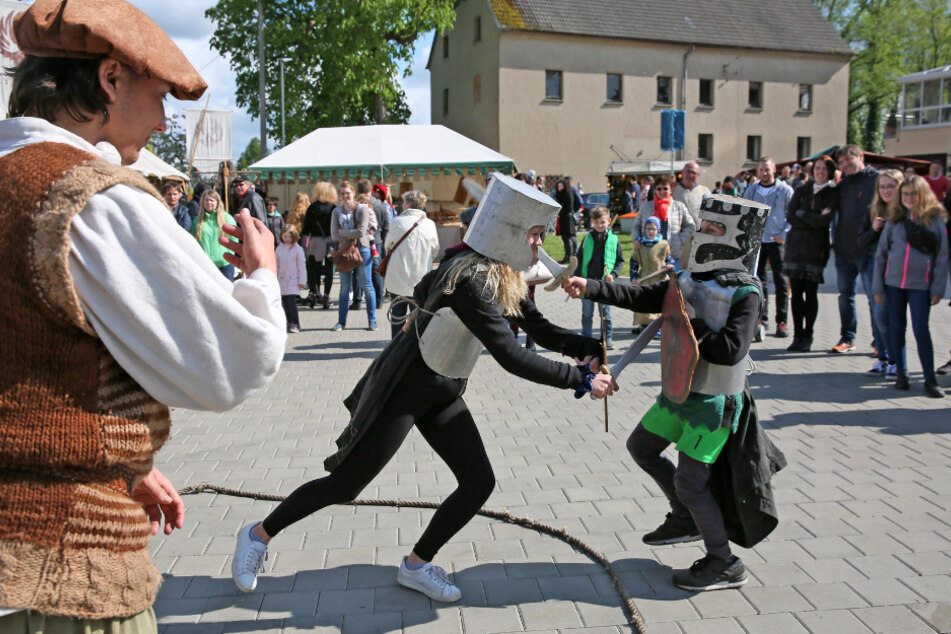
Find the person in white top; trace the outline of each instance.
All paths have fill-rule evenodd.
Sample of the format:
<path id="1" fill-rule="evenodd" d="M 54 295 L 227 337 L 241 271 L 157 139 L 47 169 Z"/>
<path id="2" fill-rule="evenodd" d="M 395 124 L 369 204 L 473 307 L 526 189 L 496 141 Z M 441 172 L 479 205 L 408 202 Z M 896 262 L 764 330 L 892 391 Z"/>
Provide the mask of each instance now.
<path id="1" fill-rule="evenodd" d="M 415 286 L 433 267 L 434 258 L 440 248 L 435 223 L 426 216 L 424 209 L 427 201 L 426 195 L 418 190 L 405 192 L 402 196 L 402 213 L 391 222 L 384 247 L 389 256 L 384 283 L 385 289 L 394 294 L 390 312 L 391 324 L 391 335 L 394 339 L 402 327 L 403 321 L 408 310 L 408 304 L 404 299 L 412 297 Z M 397 245 L 404 236 L 403 242 Z"/>
<path id="2" fill-rule="evenodd" d="M 699 216 L 700 207 L 702 202 L 703 196 L 711 194 L 710 190 L 705 186 L 698 184 L 697 180 L 701 173 L 701 171 L 698 163 L 691 161 L 686 163 L 682 171 L 682 177 L 681 181 L 673 191 L 673 199 L 682 203 L 687 207 L 695 223 L 698 227 L 700 223 Z M 678 258 L 680 254 L 675 254 Z"/>
<path id="3" fill-rule="evenodd" d="M 225 278 L 191 235 L 182 229 L 153 189 L 126 183 L 136 181 L 130 172 L 129 178 L 91 195 L 79 212 L 69 218 L 62 240 L 67 270 L 89 336 L 97 339 L 134 383 L 162 406 L 220 411 L 232 408 L 269 383 L 280 368 L 286 338 L 271 233 L 244 211 L 238 218 L 241 229 L 226 224 L 223 231 L 243 242 L 239 244 L 222 235 L 221 242 L 236 251 L 224 257 L 248 276 L 235 284 Z M 207 86 L 177 47 L 152 20 L 123 0 L 102 0 L 92 3 L 38 0 L 16 20 L 15 34 L 25 57 L 16 67 L 9 119 L 0 122 L 0 157 L 19 170 L 18 151 L 75 156 L 78 149 L 91 169 L 118 174 L 102 161 L 133 163 L 153 132 L 166 132 L 163 101 L 170 93 L 181 99 L 198 99 Z M 183 526 L 184 504 L 169 480 L 154 467 L 129 482 L 128 497 L 145 508 L 154 534 L 163 522 L 166 535 Z M 24 613 L 83 621 L 70 606 L 0 601 L 0 630 L 7 632 Z M 110 630 L 118 620 L 155 629 L 151 606 L 132 616 L 116 607 L 124 597 L 101 598 L 99 626 Z M 0 368 L 17 383 L 42 380 L 39 369 L 10 366 Z M 9 589 L 37 572 L 24 565 L 12 568 L 3 581 Z M 134 584 L 129 593 L 153 596 L 155 592 Z M 107 536 L 96 550 L 104 552 L 116 542 Z M 105 427 L 87 438 L 91 444 L 108 431 Z M 0 414 L 0 428 L 17 422 Z M 81 468 L 69 479 L 84 482 Z M 61 75 L 71 79 L 60 83 L 48 80 Z M 0 315 L 15 309 L 0 303 Z M 5 207 L 0 216 L 9 221 L 11 213 Z M 57 572 L 44 563 L 43 575 Z M 101 12 L 110 15 L 110 20 L 96 19 Z M 126 577 L 141 580 L 126 569 Z"/>

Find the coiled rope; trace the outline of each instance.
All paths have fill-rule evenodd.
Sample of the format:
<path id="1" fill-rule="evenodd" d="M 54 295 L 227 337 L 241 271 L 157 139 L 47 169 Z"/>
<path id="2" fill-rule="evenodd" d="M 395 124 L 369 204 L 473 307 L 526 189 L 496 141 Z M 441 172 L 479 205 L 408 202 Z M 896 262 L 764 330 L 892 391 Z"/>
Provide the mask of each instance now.
<path id="1" fill-rule="evenodd" d="M 640 613 L 618 574 L 604 555 L 568 532 L 566 528 L 558 529 L 536 521 L 531 518 L 511 515 L 509 511 L 498 511 L 483 508 L 478 511 L 478 515 L 516 525 L 549 535 L 566 543 L 587 556 L 602 567 L 609 576 L 618 595 L 629 624 L 637 634 L 647 634 L 646 626 Z M 208 483 L 185 487 L 177 492 L 181 495 L 194 494 L 204 492 L 269 501 L 284 501 L 286 496 L 246 491 L 223 487 Z M 409 508 L 438 508 L 440 503 L 408 500 L 374 500 L 358 499 L 347 504 L 355 506 L 383 506 Z"/>

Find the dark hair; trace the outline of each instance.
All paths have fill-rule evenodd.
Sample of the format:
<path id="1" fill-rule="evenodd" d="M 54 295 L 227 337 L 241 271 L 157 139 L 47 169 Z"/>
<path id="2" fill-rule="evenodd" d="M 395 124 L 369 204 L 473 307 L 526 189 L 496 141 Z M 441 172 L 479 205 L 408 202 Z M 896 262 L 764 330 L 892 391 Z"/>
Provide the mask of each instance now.
<path id="1" fill-rule="evenodd" d="M 837 163 L 829 156 L 824 154 L 820 156 L 815 158 L 813 168 L 814 169 L 815 162 L 821 162 L 825 164 L 827 171 L 829 180 L 834 182 L 835 173 L 838 168 Z"/>
<path id="2" fill-rule="evenodd" d="M 13 82 L 8 108 L 10 117 L 33 116 L 52 122 L 62 111 L 77 122 L 88 122 L 98 115 L 102 116 L 104 122 L 108 120 L 107 98 L 99 82 L 99 69 L 102 59 L 83 59 L 27 56 L 9 73 Z"/>
<path id="3" fill-rule="evenodd" d="M 356 194 L 370 194 L 372 190 L 372 185 L 369 179 L 362 178 L 357 181 L 357 185 Z"/>
<path id="4" fill-rule="evenodd" d="M 655 190 L 662 185 L 666 185 L 672 188 L 672 183 L 668 176 L 664 175 L 660 175 L 655 178 L 653 185 Z"/>
<path id="5" fill-rule="evenodd" d="M 161 192 L 163 195 L 170 190 L 175 189 L 182 193 L 183 184 L 176 180 L 166 180 L 162 183 Z"/>

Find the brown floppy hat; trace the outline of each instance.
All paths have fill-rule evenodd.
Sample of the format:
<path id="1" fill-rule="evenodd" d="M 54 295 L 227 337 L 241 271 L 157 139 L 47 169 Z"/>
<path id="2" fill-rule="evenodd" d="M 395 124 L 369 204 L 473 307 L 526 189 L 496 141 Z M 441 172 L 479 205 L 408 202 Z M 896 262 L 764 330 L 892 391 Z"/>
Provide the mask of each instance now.
<path id="1" fill-rule="evenodd" d="M 14 32 L 16 40 L 23 53 L 39 57 L 91 58 L 110 57 L 129 66 L 137 74 L 168 82 L 172 87 L 171 93 L 180 100 L 198 100 L 208 86 L 171 38 L 147 15 L 124 0 L 37 0 L 15 19 Z"/>

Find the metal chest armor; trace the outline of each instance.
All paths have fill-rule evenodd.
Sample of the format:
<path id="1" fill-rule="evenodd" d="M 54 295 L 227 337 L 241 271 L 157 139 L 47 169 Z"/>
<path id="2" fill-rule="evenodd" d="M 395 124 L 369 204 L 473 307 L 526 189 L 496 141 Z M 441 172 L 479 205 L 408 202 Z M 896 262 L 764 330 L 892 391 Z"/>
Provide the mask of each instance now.
<path id="1" fill-rule="evenodd" d="M 693 306 L 696 316 L 704 320 L 712 330 L 719 331 L 726 323 L 732 303 L 733 297 L 739 287 L 723 287 L 714 280 L 704 281 L 696 281 L 687 273 L 683 273 L 679 279 L 684 299 Z M 691 391 L 708 395 L 725 395 L 741 393 L 744 388 L 747 372 L 751 362 L 748 356 L 735 365 L 729 366 L 710 363 L 701 356 L 693 375 Z"/>
<path id="2" fill-rule="evenodd" d="M 444 307 L 436 310 L 419 339 L 419 346 L 422 357 L 427 366 L 438 374 L 452 378 L 468 378 L 472 371 L 483 349 L 482 344 L 464 324 L 450 307 Z"/>

